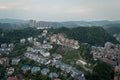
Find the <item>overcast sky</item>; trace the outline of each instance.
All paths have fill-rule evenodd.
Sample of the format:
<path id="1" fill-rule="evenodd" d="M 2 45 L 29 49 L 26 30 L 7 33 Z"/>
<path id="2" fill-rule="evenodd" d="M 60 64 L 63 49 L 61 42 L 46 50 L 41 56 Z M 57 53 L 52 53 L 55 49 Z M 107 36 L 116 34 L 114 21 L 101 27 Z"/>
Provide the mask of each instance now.
<path id="1" fill-rule="evenodd" d="M 88 20 L 120 20 L 120 0 L 0 0 L 0 17 L 1 19 L 6 18 L 24 19 L 26 20 L 31 19 L 50 21 L 71 21 Z"/>

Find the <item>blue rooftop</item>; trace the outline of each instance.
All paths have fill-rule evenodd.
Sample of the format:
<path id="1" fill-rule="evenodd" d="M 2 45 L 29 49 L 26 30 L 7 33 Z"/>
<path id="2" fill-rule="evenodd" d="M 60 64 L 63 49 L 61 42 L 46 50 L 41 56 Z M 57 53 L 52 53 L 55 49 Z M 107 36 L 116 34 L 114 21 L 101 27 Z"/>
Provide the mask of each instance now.
<path id="1" fill-rule="evenodd" d="M 21 70 L 30 70 L 32 68 L 28 65 L 23 65 L 25 66 L 22 66 Z"/>
<path id="2" fill-rule="evenodd" d="M 32 73 L 36 73 L 36 72 L 40 71 L 40 67 L 36 67 L 36 66 L 32 68 L 31 71 Z"/>

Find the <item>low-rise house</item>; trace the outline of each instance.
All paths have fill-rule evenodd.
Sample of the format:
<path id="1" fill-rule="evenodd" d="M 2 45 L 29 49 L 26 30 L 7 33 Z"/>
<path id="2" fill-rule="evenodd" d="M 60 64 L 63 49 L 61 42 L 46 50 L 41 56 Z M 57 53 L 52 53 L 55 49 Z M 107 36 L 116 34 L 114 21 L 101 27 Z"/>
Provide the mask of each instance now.
<path id="1" fill-rule="evenodd" d="M 57 73 L 53 72 L 52 71 L 49 75 L 49 76 L 51 79 L 56 78 L 60 77 L 59 76 Z"/>
<path id="2" fill-rule="evenodd" d="M 24 55 L 26 57 L 39 63 L 41 64 L 45 64 L 46 65 L 51 63 L 52 66 L 55 66 L 57 68 L 61 69 L 64 72 L 67 74 L 67 73 L 70 73 L 72 77 L 75 78 L 77 76 L 81 77 L 82 80 L 84 80 L 84 77 L 81 77 L 83 75 L 83 73 L 70 65 L 63 63 L 61 61 L 58 61 L 59 60 L 53 59 L 53 60 L 51 60 L 42 56 L 41 55 L 35 54 L 33 52 L 26 52 Z M 41 70 L 41 72 L 43 75 L 47 75 L 50 71 L 48 68 L 45 68 Z M 83 78 L 83 79 L 82 78 Z"/>
<path id="3" fill-rule="evenodd" d="M 51 63 L 51 60 L 47 59 L 46 58 L 44 62 L 46 62 L 43 64 L 47 65 Z"/>
<path id="4" fill-rule="evenodd" d="M 41 71 L 41 73 L 44 75 L 46 75 L 51 71 L 47 68 L 43 68 Z"/>
<path id="5" fill-rule="evenodd" d="M 116 72 L 120 72 L 120 66 L 115 66 L 114 72 L 115 71 Z"/>
<path id="6" fill-rule="evenodd" d="M 55 53 L 56 54 L 52 54 L 52 57 L 56 59 L 61 59 L 62 57 L 62 55 Z"/>
<path id="7" fill-rule="evenodd" d="M 38 67 L 34 66 L 31 70 L 31 73 L 35 73 L 39 71 L 40 71 L 40 67 Z"/>
<path id="8" fill-rule="evenodd" d="M 39 47 L 40 46 L 40 42 L 34 42 L 34 47 Z"/>
<path id="9" fill-rule="evenodd" d="M 67 64 L 63 63 L 62 63 L 60 67 L 61 70 L 63 71 L 67 70 L 66 69 Z"/>
<path id="10" fill-rule="evenodd" d="M 20 58 L 13 58 L 12 61 L 12 65 L 18 65 L 18 64 L 20 60 Z"/>
<path id="11" fill-rule="evenodd" d="M 13 76 L 15 77 L 8 77 L 8 79 L 6 80 L 18 80 L 17 76 Z"/>
<path id="12" fill-rule="evenodd" d="M 46 37 L 46 33 L 44 33 L 40 34 L 44 37 Z"/>
<path id="13" fill-rule="evenodd" d="M 80 45 L 79 44 L 79 42 L 78 41 L 74 41 L 73 45 L 74 44 L 76 46 Z"/>
<path id="14" fill-rule="evenodd" d="M 24 67 L 23 65 L 21 69 L 24 73 L 25 72 L 31 69 L 32 68 L 28 65 L 24 65 Z"/>
<path id="15" fill-rule="evenodd" d="M 119 44 L 115 44 L 108 42 L 106 42 L 104 46 L 105 47 L 97 47 L 93 46 L 92 49 L 91 53 L 95 59 L 96 58 L 101 59 L 103 61 L 109 64 L 113 67 L 115 67 L 117 64 L 119 57 L 120 50 L 119 46 L 118 48 Z"/>
<path id="16" fill-rule="evenodd" d="M 58 64 L 55 65 L 56 68 L 60 68 L 60 65 Z"/>
<path id="17" fill-rule="evenodd" d="M 25 43 L 26 41 L 26 39 L 20 39 L 20 43 Z"/>
<path id="18" fill-rule="evenodd" d="M 56 43 L 57 39 L 56 37 L 58 36 L 55 34 L 54 35 L 50 37 L 51 42 L 54 43 L 52 42 Z"/>
<path id="19" fill-rule="evenodd" d="M 11 44 L 8 44 L 9 49 L 10 48 L 14 48 L 14 44 L 13 43 L 9 43 Z"/>
<path id="20" fill-rule="evenodd" d="M 7 74 L 9 75 L 13 74 L 15 69 L 13 67 L 9 67 L 8 69 L 7 67 Z"/>
<path id="21" fill-rule="evenodd" d="M 11 54 L 9 53 L 13 50 L 10 48 L 0 48 L 0 53 L 3 54 L 7 54 L 5 55 Z"/>
<path id="22" fill-rule="evenodd" d="M 7 44 L 5 43 L 3 44 L 1 44 L 1 48 L 7 48 Z"/>
<path id="23" fill-rule="evenodd" d="M 0 64 L 4 65 L 5 66 L 9 66 L 9 58 L 5 57 L 4 58 L 0 58 Z"/>
<path id="24" fill-rule="evenodd" d="M 27 50 L 28 52 L 33 50 L 32 49 L 31 47 L 27 47 Z"/>
<path id="25" fill-rule="evenodd" d="M 50 38 L 51 37 L 46 37 L 46 40 L 49 40 Z M 49 36 L 49 35 L 48 34 L 48 36 Z"/>
<path id="26" fill-rule="evenodd" d="M 64 63 L 61 63 L 60 69 L 65 72 L 67 73 L 71 73 L 70 72 L 72 68 L 73 67 L 69 65 Z"/>
<path id="27" fill-rule="evenodd" d="M 35 54 L 31 52 L 27 52 L 23 55 L 26 57 L 37 62 L 41 64 L 45 64 L 46 65 L 51 63 L 51 61 L 49 59 L 37 54 Z"/>
<path id="28" fill-rule="evenodd" d="M 55 59 L 53 59 L 52 62 L 52 66 L 55 66 L 56 68 L 60 68 L 61 64 L 61 62 Z"/>
<path id="29" fill-rule="evenodd" d="M 0 53 L 1 54 L 7 54 L 7 55 L 13 50 L 14 46 L 14 44 L 12 43 L 8 44 L 8 46 L 7 46 L 6 42 L 5 44 L 1 44 Z"/>
<path id="30" fill-rule="evenodd" d="M 44 50 L 40 52 L 44 57 L 49 57 L 50 55 L 50 53 L 48 51 Z"/>
<path id="31" fill-rule="evenodd" d="M 44 44 L 43 43 L 42 48 L 47 49 L 48 49 L 48 50 L 53 48 L 53 46 L 49 44 Z"/>
<path id="32" fill-rule="evenodd" d="M 73 67 L 69 65 L 67 66 L 65 71 L 67 72 L 65 73 L 70 73 L 70 72 L 72 68 Z"/>
<path id="33" fill-rule="evenodd" d="M 36 42 L 38 39 L 39 38 L 36 38 L 32 39 Z"/>
<path id="34" fill-rule="evenodd" d="M 33 37 L 29 37 L 27 38 L 28 42 L 33 42 Z"/>
<path id="35" fill-rule="evenodd" d="M 73 78 L 76 76 L 77 76 L 81 75 L 82 77 L 82 72 L 74 68 L 72 68 L 70 73 Z"/>
<path id="36" fill-rule="evenodd" d="M 42 35 L 38 35 L 38 38 L 42 38 Z"/>
<path id="37" fill-rule="evenodd" d="M 59 33 L 57 34 L 55 34 L 50 37 L 50 41 L 53 43 L 59 44 L 60 45 L 67 46 L 72 48 L 77 49 L 80 47 L 79 44 L 80 43 L 76 40 L 72 39 L 68 39 L 65 34 Z"/>
<path id="38" fill-rule="evenodd" d="M 43 43 L 46 44 L 47 42 L 47 40 L 43 40 Z"/>
<path id="39" fill-rule="evenodd" d="M 42 30 L 44 31 L 42 32 L 47 34 L 49 32 L 46 30 Z"/>

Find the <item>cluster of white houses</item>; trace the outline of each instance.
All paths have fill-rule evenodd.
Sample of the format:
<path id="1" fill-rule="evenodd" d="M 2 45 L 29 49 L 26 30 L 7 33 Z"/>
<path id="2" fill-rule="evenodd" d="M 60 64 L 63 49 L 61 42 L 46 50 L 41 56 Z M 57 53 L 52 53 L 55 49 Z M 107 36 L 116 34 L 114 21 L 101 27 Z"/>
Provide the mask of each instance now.
<path id="1" fill-rule="evenodd" d="M 40 64 L 50 65 L 55 66 L 55 67 L 61 69 L 59 70 L 63 71 L 67 73 L 70 73 L 73 78 L 76 78 L 76 80 L 85 80 L 83 73 L 70 65 L 60 62 L 62 61 L 54 60 L 56 59 L 51 60 L 42 56 L 38 54 L 36 54 L 32 52 L 27 52 L 23 55 L 26 57 L 39 63 Z"/>
<path id="2" fill-rule="evenodd" d="M 0 64 L 2 64 L 4 66 L 9 66 L 11 64 L 12 65 L 18 65 L 18 63 L 19 63 L 21 59 L 17 57 L 11 59 L 11 63 L 10 63 L 10 59 L 7 57 L 2 57 L 4 58 L 0 58 Z"/>
<path id="3" fill-rule="evenodd" d="M 71 39 L 66 38 L 65 34 L 59 33 L 58 34 L 54 34 L 50 37 L 50 41 L 53 43 L 57 43 L 57 44 L 71 47 L 75 49 L 78 49 L 79 47 L 79 42 L 77 40 Z"/>
<path id="4" fill-rule="evenodd" d="M 38 72 L 39 71 L 40 71 L 42 75 L 48 75 L 49 73 L 49 77 L 53 80 L 57 79 L 58 80 L 62 80 L 58 78 L 60 76 L 55 72 L 50 72 L 50 69 L 49 68 L 45 68 L 41 69 L 40 67 L 36 66 L 30 67 L 32 66 L 26 65 L 24 65 L 24 67 L 23 65 L 21 69 L 25 74 L 27 70 L 31 70 L 31 73 L 34 74 Z"/>
<path id="5" fill-rule="evenodd" d="M 4 66 L 5 68 L 6 66 L 6 73 L 8 76 L 13 74 L 15 72 L 15 68 L 13 67 L 11 67 L 11 65 L 14 66 L 14 65 L 18 65 L 18 63 L 19 63 L 21 59 L 17 57 L 11 58 L 11 60 L 10 62 L 10 58 L 6 57 L 2 57 L 4 58 L 0 58 L 0 64 Z"/>
<path id="6" fill-rule="evenodd" d="M 42 48 L 38 47 L 28 47 L 27 50 L 28 52 L 32 52 L 38 54 L 39 52 L 42 56 L 46 57 L 49 57 L 50 55 L 50 53 L 46 50 Z"/>
<path id="7" fill-rule="evenodd" d="M 25 43 L 27 41 L 31 43 L 32 43 L 37 40 L 37 38 L 29 37 L 27 39 L 23 38 L 24 39 L 20 39 L 20 43 Z"/>
<path id="8" fill-rule="evenodd" d="M 48 31 L 46 29 L 44 30 L 43 31 L 40 36 L 39 34 L 38 37 L 29 37 L 25 39 L 25 38 L 20 39 L 20 43 L 23 43 L 28 42 L 40 45 L 38 41 L 37 43 L 38 38 L 47 37 L 46 38 L 46 40 L 43 40 L 43 43 L 47 43 L 47 39 L 48 41 L 49 39 L 50 38 L 45 36 L 47 36 Z"/>
<path id="9" fill-rule="evenodd" d="M 115 44 L 108 42 L 106 42 L 104 47 L 97 47 L 93 46 L 92 49 L 91 53 L 92 53 L 94 58 L 98 58 L 102 60 L 107 63 L 111 64 L 113 67 L 117 65 L 117 62 L 118 62 L 119 64 L 120 62 L 119 63 L 118 60 L 119 62 L 120 60 L 120 45 L 119 44 Z"/>
<path id="10" fill-rule="evenodd" d="M 5 44 L 1 44 L 0 52 L 0 56 L 2 54 L 8 54 L 13 50 L 14 46 L 14 44 L 12 43 L 8 44 L 4 43 Z"/>

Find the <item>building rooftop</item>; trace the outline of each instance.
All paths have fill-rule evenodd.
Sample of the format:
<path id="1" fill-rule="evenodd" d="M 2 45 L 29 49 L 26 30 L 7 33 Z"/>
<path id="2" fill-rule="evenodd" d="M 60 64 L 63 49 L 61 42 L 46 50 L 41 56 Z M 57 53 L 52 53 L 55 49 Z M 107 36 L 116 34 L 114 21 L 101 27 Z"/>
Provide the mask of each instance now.
<path id="1" fill-rule="evenodd" d="M 30 70 L 32 68 L 28 65 L 23 65 L 25 66 L 22 66 L 21 70 Z"/>
<path id="2" fill-rule="evenodd" d="M 8 79 L 6 80 L 17 80 L 19 79 L 15 76 L 16 77 L 8 77 Z"/>
<path id="3" fill-rule="evenodd" d="M 38 67 L 34 66 L 31 70 L 32 73 L 36 73 L 36 72 L 40 71 L 40 67 Z"/>
<path id="4" fill-rule="evenodd" d="M 47 68 L 43 68 L 41 71 L 41 73 L 45 75 L 51 71 Z"/>

